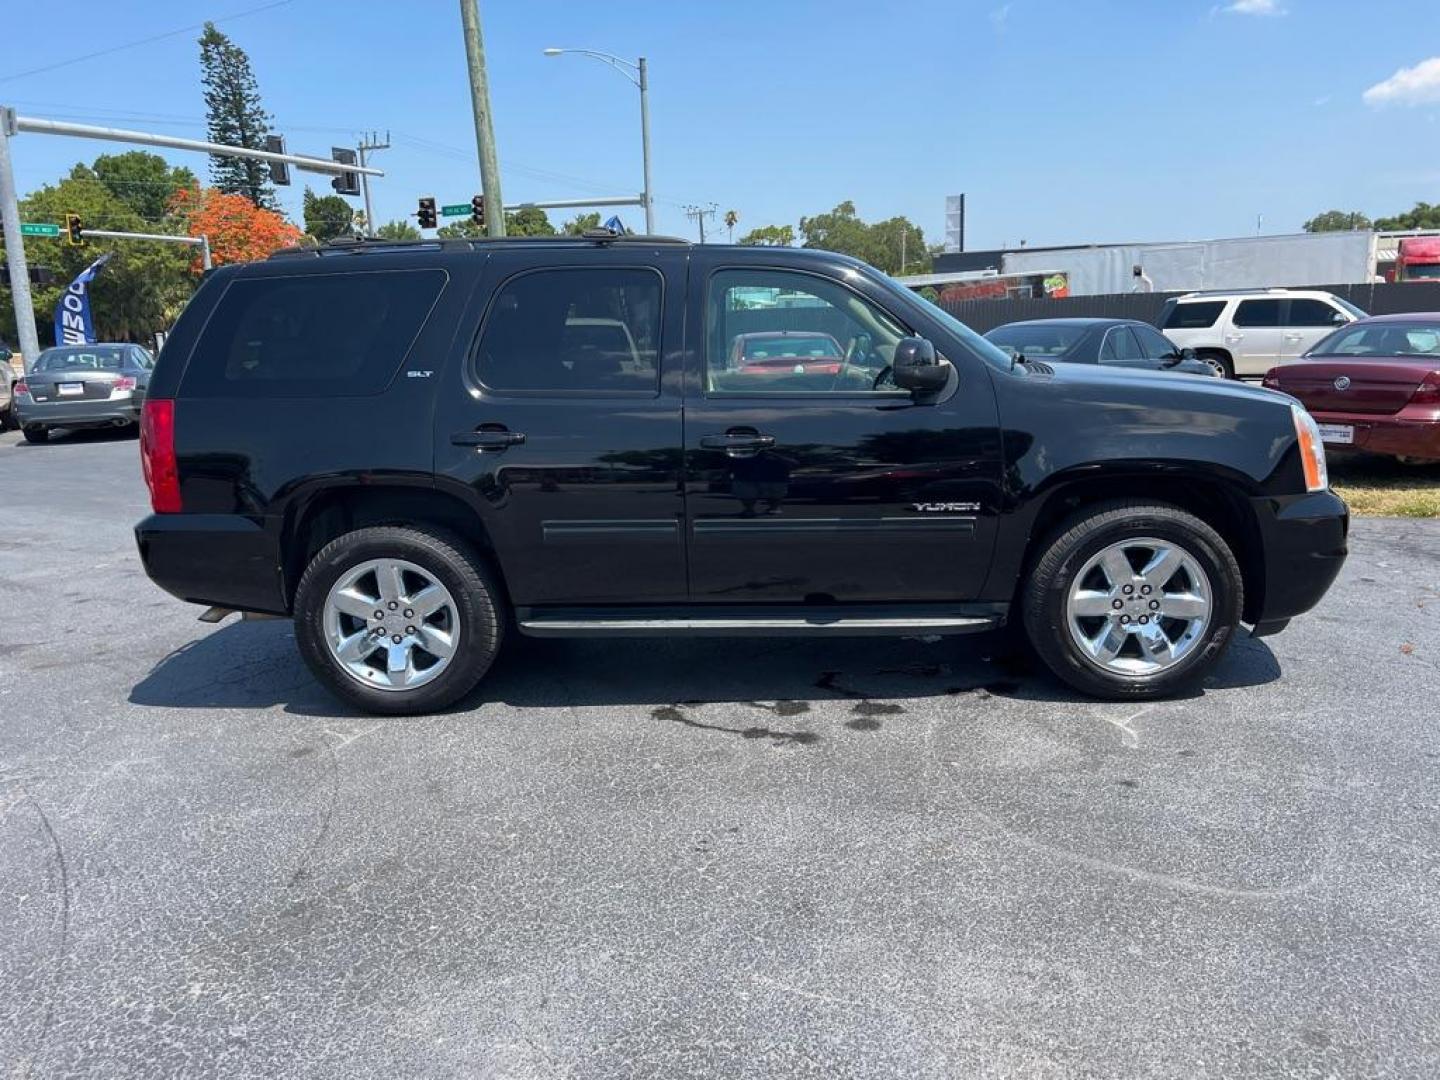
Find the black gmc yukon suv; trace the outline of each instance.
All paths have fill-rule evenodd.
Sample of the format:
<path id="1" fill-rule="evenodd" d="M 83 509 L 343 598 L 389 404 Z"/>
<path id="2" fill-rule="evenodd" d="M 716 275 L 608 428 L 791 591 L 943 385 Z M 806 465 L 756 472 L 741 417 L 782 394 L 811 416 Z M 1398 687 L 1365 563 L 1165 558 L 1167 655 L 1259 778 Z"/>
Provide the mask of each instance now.
<path id="1" fill-rule="evenodd" d="M 1346 557 L 1347 507 L 1327 486 L 1323 448 L 1313 422 L 1288 396 L 1213 379 L 1015 361 L 927 302 L 854 259 L 818 251 L 718 246 L 606 234 L 580 238 L 357 244 L 283 252 L 265 262 L 218 270 L 196 294 L 163 348 L 144 408 L 141 452 L 155 512 L 135 529 L 147 573 L 177 598 L 225 609 L 293 616 L 300 650 L 316 675 L 340 696 L 374 712 L 413 713 L 446 707 L 478 684 L 509 631 L 535 636 L 964 633 L 1020 622 L 1036 652 L 1059 677 L 1085 693 L 1126 699 L 1171 694 L 1212 669 L 1242 620 L 1269 634 L 1319 601 Z"/>

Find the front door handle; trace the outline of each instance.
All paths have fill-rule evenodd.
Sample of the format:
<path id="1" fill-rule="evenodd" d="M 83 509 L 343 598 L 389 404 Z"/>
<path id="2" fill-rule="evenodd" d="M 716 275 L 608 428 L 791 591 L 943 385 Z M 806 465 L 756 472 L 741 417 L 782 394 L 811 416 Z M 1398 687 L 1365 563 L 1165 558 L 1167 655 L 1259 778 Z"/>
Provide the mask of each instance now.
<path id="1" fill-rule="evenodd" d="M 751 431 L 745 432 L 734 431 L 723 434 L 704 435 L 700 439 L 700 446 L 705 449 L 726 450 L 759 450 L 773 447 L 776 441 L 774 436 Z"/>
<path id="2" fill-rule="evenodd" d="M 483 425 L 475 430 L 454 433 L 451 437 L 452 444 L 458 446 L 472 446 L 482 451 L 489 450 L 503 451 L 510 446 L 524 443 L 526 437 L 523 433 L 513 432 L 501 426 Z"/>

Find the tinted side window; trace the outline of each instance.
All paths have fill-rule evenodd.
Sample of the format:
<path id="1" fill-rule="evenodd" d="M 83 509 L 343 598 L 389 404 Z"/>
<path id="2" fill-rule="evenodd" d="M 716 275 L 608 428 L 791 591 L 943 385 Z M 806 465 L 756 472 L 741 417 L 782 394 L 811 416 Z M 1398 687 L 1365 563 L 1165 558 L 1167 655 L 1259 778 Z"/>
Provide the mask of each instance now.
<path id="1" fill-rule="evenodd" d="M 1289 314 L 1285 325 L 1297 327 L 1333 327 L 1340 313 L 1334 307 L 1323 301 L 1311 298 L 1297 298 L 1291 300 Z"/>
<path id="2" fill-rule="evenodd" d="M 1168 312 L 1163 321 L 1162 329 L 1180 328 L 1185 329 L 1196 329 L 1212 327 L 1226 306 L 1224 301 L 1203 301 L 1199 302 L 1176 303 Z"/>
<path id="3" fill-rule="evenodd" d="M 1168 356 L 1176 352 L 1176 346 L 1159 332 L 1147 326 L 1136 325 L 1130 328 L 1138 337 L 1143 354 L 1149 358 L 1156 359 Z"/>
<path id="4" fill-rule="evenodd" d="M 384 389 L 404 360 L 445 285 L 446 272 L 436 269 L 316 274 L 241 279 L 230 283 L 200 337 L 181 386 L 182 397 L 303 397 L 372 395 Z"/>
<path id="5" fill-rule="evenodd" d="M 662 278 L 653 270 L 637 268 L 566 268 L 523 273 L 505 281 L 491 302 L 476 353 L 476 375 L 485 388 L 501 392 L 532 393 L 641 394 L 652 395 L 658 391 L 662 288 Z"/>
<path id="6" fill-rule="evenodd" d="M 1275 327 L 1280 325 L 1282 300 L 1277 299 L 1257 299 L 1240 301 L 1234 319 L 1234 325 L 1241 327 L 1250 327 L 1254 328 Z"/>
<path id="7" fill-rule="evenodd" d="M 897 344 L 907 332 L 884 311 L 837 282 L 800 272 L 757 269 L 719 271 L 712 276 L 707 295 L 706 356 L 707 392 L 714 394 L 799 393 L 862 393 L 874 391 L 878 378 L 891 363 Z"/>
<path id="8" fill-rule="evenodd" d="M 1110 363 L 1122 361 L 1131 361 L 1140 359 L 1141 355 L 1129 328 L 1121 326 L 1111 328 L 1107 333 L 1101 356 L 1101 363 Z"/>

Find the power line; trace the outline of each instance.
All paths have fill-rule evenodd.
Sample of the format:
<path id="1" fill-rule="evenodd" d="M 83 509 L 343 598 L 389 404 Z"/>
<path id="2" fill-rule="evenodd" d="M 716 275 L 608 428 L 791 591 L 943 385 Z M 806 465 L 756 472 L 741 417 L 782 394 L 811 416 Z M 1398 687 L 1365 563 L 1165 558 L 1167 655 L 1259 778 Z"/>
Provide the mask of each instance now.
<path id="1" fill-rule="evenodd" d="M 54 70 L 121 51 L 203 29 L 205 23 L 198 23 L 133 41 L 40 67 L 0 77 L 0 82 L 6 82 Z M 273 0 L 273 2 L 206 21 L 216 24 L 233 20 L 290 4 L 295 0 Z"/>

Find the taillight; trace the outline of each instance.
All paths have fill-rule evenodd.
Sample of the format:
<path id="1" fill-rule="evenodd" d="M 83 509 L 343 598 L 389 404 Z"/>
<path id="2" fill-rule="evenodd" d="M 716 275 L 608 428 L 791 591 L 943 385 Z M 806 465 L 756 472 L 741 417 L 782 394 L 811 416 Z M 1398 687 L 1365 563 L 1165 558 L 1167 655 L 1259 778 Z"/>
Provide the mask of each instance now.
<path id="1" fill-rule="evenodd" d="M 174 401 L 167 399 L 147 399 L 142 406 L 140 433 L 140 448 L 143 474 L 150 491 L 152 507 L 156 513 L 179 513 L 182 508 L 174 441 Z"/>
<path id="2" fill-rule="evenodd" d="M 13 392 L 16 394 L 24 394 L 28 396 L 30 392 L 27 383 L 23 380 L 14 383 Z"/>
<path id="3" fill-rule="evenodd" d="M 116 379 L 112 387 L 112 391 L 132 391 L 136 389 L 137 385 L 137 381 L 135 377 L 129 377 L 123 376 Z"/>
<path id="4" fill-rule="evenodd" d="M 1409 400 L 1413 404 L 1440 404 L 1440 370 L 1428 372 Z"/>
<path id="5" fill-rule="evenodd" d="M 1292 403 L 1292 415 L 1300 453 L 1307 492 L 1324 491 L 1328 486 L 1328 472 L 1323 442 L 1317 424 L 1307 411 L 1297 403 Z"/>

